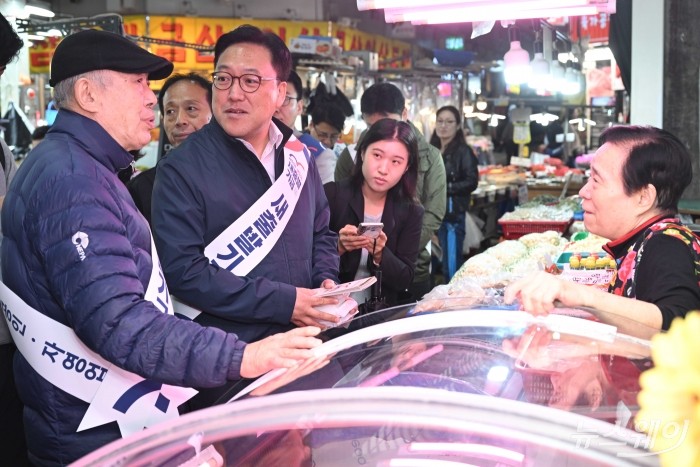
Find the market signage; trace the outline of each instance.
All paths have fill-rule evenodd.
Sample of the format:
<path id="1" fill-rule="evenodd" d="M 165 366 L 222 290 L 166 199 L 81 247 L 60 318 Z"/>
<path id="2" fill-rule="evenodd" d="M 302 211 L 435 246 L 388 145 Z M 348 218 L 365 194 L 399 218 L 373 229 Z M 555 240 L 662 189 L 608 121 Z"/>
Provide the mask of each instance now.
<path id="1" fill-rule="evenodd" d="M 379 68 L 411 68 L 411 44 L 379 35 L 366 33 L 350 27 L 342 26 L 332 22 L 316 21 L 262 20 L 235 18 L 203 18 L 168 16 L 149 16 L 148 22 L 145 16 L 124 16 L 124 28 L 128 35 L 181 42 L 213 48 L 216 41 L 221 35 L 243 24 L 251 24 L 264 30 L 276 33 L 290 46 L 292 38 L 300 36 L 324 36 L 338 38 L 343 51 L 369 51 L 379 53 Z M 176 47 L 170 45 L 146 44 L 152 52 L 173 62 L 177 73 L 193 71 L 211 71 L 213 67 L 213 53 L 190 48 Z M 36 44 L 30 48 L 30 73 L 48 73 L 51 58 L 59 39 L 52 38 Z"/>
<path id="2" fill-rule="evenodd" d="M 610 30 L 610 14 L 606 13 L 600 13 L 596 15 L 589 15 L 573 18 L 570 24 L 570 29 L 569 34 L 570 38 L 573 42 L 577 42 L 584 37 L 588 37 L 589 43 L 591 44 L 608 43 Z"/>

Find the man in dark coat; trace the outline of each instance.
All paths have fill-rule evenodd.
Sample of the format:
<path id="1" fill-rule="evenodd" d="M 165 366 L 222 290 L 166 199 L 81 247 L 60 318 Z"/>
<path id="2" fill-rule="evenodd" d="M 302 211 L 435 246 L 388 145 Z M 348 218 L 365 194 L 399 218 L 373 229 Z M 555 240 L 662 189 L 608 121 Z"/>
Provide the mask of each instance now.
<path id="1" fill-rule="evenodd" d="M 316 297 L 313 288 L 333 285 L 337 279 L 338 268 L 337 237 L 329 228 L 329 207 L 314 160 L 288 127 L 272 117 L 277 108 L 284 102 L 291 65 L 291 54 L 280 37 L 245 24 L 220 37 L 215 48 L 215 71 L 213 75 L 212 120 L 171 152 L 158 166 L 153 196 L 152 222 L 156 242 L 170 290 L 187 307 L 195 321 L 234 332 L 249 343 L 274 333 L 305 325 L 319 325 L 319 320 L 337 322 L 337 317 L 317 310 L 317 306 L 336 303 L 335 299 Z"/>
<path id="2" fill-rule="evenodd" d="M 150 140 L 156 99 L 148 80 L 168 77 L 174 65 L 142 49 L 125 37 L 104 31 L 86 30 L 64 37 L 53 55 L 50 80 L 59 110 L 53 129 L 20 167 L 6 197 L 2 213 L 2 269 L 4 285 L 0 285 L 0 297 L 5 315 L 12 323 L 13 338 L 20 351 L 15 356 L 15 380 L 25 408 L 24 416 L 30 461 L 38 465 L 66 465 L 109 442 L 167 417 L 177 416 L 177 407 L 194 392 L 185 386 L 214 387 L 242 377 L 253 377 L 275 367 L 290 366 L 313 355 L 309 348 L 321 343 L 313 337 L 320 329 L 308 327 L 248 345 L 236 336 L 173 316 L 167 291 L 146 221 L 138 211 L 116 173 L 132 162 L 129 150 L 139 149 Z"/>

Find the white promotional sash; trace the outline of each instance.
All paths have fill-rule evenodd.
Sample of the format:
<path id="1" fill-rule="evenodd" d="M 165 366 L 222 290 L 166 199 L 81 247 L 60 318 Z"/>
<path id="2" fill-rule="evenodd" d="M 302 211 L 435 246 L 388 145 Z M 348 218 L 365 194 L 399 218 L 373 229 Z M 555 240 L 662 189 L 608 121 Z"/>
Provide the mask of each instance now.
<path id="1" fill-rule="evenodd" d="M 244 213 L 218 236 L 205 248 L 204 253 L 211 263 L 229 271 L 237 276 L 245 276 L 260 263 L 272 249 L 281 236 L 293 213 L 308 174 L 308 154 L 305 145 L 292 135 L 283 148 L 284 156 L 284 172 L 261 197 Z M 175 313 L 193 320 L 202 312 L 177 300 L 173 299 Z"/>
<path id="2" fill-rule="evenodd" d="M 77 431 L 81 431 L 114 421 L 118 424 L 123 437 L 152 425 L 178 416 L 177 407 L 198 393 L 193 389 L 167 385 L 148 380 L 122 369 L 106 360 L 85 346 L 72 329 L 54 320 L 32 308 L 0 281 L 0 307 L 9 327 L 13 339 L 20 352 L 36 372 L 53 385 L 90 404 Z M 173 314 L 166 285 L 155 246 L 151 238 L 152 261 L 153 265 L 145 299 L 151 301 L 162 313 Z"/>

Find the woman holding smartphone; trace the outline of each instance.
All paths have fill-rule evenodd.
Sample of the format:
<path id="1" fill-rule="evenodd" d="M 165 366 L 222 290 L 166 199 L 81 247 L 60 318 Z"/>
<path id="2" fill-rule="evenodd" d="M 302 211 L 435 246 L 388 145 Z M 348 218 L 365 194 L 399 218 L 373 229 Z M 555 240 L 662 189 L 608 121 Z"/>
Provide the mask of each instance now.
<path id="1" fill-rule="evenodd" d="M 387 118 L 378 121 L 370 128 L 358 144 L 353 174 L 349 179 L 324 185 L 330 208 L 330 229 L 339 234 L 338 249 L 340 260 L 339 280 L 345 282 L 377 275 L 377 271 L 381 271 L 381 288 L 387 305 L 391 306 L 397 304 L 398 293 L 405 290 L 412 283 L 418 251 L 423 211 L 416 198 L 416 189 L 418 154 L 416 137 L 407 123 Z M 366 290 L 353 296 L 363 312 L 363 305 L 370 296 L 370 292 Z M 381 223 L 380 229 L 369 229 L 362 233 L 357 230 L 361 223 Z"/>

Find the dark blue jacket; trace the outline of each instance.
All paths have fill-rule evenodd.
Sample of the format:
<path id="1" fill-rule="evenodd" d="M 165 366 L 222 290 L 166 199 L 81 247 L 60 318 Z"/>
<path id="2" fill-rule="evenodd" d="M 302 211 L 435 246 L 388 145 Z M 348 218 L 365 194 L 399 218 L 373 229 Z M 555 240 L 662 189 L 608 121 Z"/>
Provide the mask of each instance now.
<path id="1" fill-rule="evenodd" d="M 85 345 L 106 359 L 127 370 L 169 384 L 204 387 L 221 385 L 238 378 L 244 345 L 233 335 L 163 314 L 144 297 L 152 266 L 148 225 L 134 205 L 126 188 L 116 176 L 117 171 L 129 165 L 133 158 L 94 121 L 67 110 L 61 110 L 52 129 L 21 166 L 4 201 L 2 223 L 5 237 L 2 243 L 2 271 L 5 284 L 36 310 L 73 329 Z M 38 375 L 21 355 L 16 353 L 14 370 L 19 393 L 25 405 L 25 424 L 30 456 L 38 465 L 64 465 L 121 436 L 115 423 L 75 433 L 88 405 L 55 387 Z M 71 239 L 78 230 L 86 234 L 89 240 L 82 259 Z"/>
<path id="2" fill-rule="evenodd" d="M 338 265 L 337 236 L 328 227 L 330 215 L 327 201 L 313 157 L 309 159 L 309 170 L 296 207 L 281 237 L 266 257 L 246 277 L 239 277 L 211 263 L 204 255 L 204 248 L 252 206 L 273 183 L 257 156 L 247 149 L 241 141 L 226 134 L 216 120 L 212 121 L 188 138 L 168 155 L 158 166 L 152 201 L 152 225 L 161 262 L 171 293 L 183 302 L 203 311 L 196 322 L 216 326 L 239 335 L 241 339 L 250 342 L 295 327 L 290 321 L 296 298 L 296 287 L 316 288 L 326 279 L 337 280 Z M 284 138 L 275 155 L 276 178 L 283 174 L 283 144 L 291 137 L 291 130 L 274 119 Z"/>

